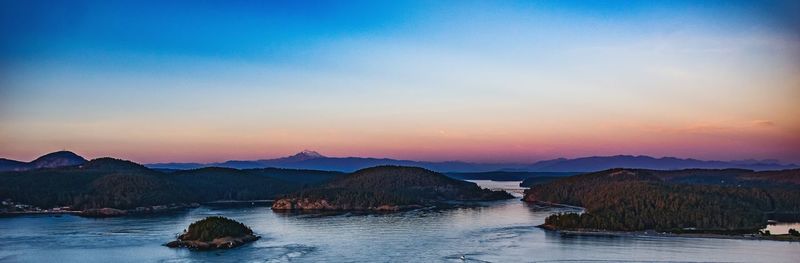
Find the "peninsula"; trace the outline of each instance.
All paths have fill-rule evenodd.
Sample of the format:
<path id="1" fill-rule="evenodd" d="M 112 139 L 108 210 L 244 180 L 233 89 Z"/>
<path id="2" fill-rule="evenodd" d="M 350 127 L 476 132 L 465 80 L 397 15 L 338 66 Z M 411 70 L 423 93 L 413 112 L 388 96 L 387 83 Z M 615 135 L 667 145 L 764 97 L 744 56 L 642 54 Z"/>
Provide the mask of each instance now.
<path id="1" fill-rule="evenodd" d="M 796 222 L 800 217 L 800 186 L 796 179 L 800 174 L 799 169 L 763 172 L 739 169 L 693 169 L 669 171 L 638 169 L 611 169 L 603 171 L 569 177 L 534 186 L 525 192 L 524 201 L 542 203 L 556 203 L 584 207 L 585 213 L 568 213 L 551 215 L 545 221 L 544 228 L 575 233 L 583 232 L 606 233 L 610 231 L 625 232 L 653 232 L 679 234 L 730 235 L 765 235 L 760 230 L 764 228 L 769 220 L 785 222 Z"/>

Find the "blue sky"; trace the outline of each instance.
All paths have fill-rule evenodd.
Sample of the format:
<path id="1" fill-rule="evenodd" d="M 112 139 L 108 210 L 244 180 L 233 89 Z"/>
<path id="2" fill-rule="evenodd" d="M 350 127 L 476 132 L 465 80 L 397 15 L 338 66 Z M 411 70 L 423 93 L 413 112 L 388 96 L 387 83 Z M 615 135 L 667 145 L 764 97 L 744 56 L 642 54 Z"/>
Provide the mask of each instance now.
<path id="1" fill-rule="evenodd" d="M 463 39 L 445 40 L 450 37 L 477 37 L 497 32 L 508 41 L 515 28 L 506 28 L 517 24 L 518 33 L 530 33 L 519 29 L 534 26 L 537 31 L 566 29 L 562 33 L 596 31 L 586 27 L 613 25 L 623 33 L 653 34 L 687 29 L 736 32 L 771 31 L 797 35 L 798 18 L 792 16 L 799 4 L 788 1 L 771 2 L 767 1 L 435 1 L 377 3 L 373 1 L 353 1 L 342 3 L 335 1 L 171 1 L 160 1 L 3 1 L 3 57 L 21 59 L 45 56 L 76 55 L 97 52 L 143 53 L 168 56 L 178 55 L 265 61 L 284 58 L 281 53 L 301 53 L 305 49 L 318 47 L 328 41 L 353 38 L 387 37 L 421 40 L 438 35 L 442 38 L 434 41 L 445 43 Z M 471 39 L 478 44 L 489 40 Z"/>
<path id="2" fill-rule="evenodd" d="M 307 148 L 338 156 L 363 155 L 432 160 L 527 161 L 564 156 L 623 154 L 669 155 L 707 159 L 775 158 L 800 162 L 800 124 L 797 114 L 800 33 L 799 4 L 791 1 L 419 1 L 365 2 L 155 1 L 1 1 L 0 14 L 0 156 L 27 159 L 49 150 L 68 148 L 89 156 L 117 156 L 142 161 L 208 161 L 279 156 Z"/>

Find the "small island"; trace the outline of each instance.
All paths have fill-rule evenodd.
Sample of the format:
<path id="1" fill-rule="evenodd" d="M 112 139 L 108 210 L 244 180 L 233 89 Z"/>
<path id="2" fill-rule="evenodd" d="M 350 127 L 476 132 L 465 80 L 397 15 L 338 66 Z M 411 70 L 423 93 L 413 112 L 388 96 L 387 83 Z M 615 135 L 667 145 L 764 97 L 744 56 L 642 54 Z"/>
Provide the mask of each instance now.
<path id="1" fill-rule="evenodd" d="M 227 249 L 237 247 L 250 242 L 257 241 L 260 237 L 253 234 L 252 230 L 243 224 L 234 220 L 218 216 L 212 216 L 192 223 L 184 233 L 178 236 L 177 240 L 165 244 L 166 247 L 175 248 L 183 247 L 195 250 Z"/>

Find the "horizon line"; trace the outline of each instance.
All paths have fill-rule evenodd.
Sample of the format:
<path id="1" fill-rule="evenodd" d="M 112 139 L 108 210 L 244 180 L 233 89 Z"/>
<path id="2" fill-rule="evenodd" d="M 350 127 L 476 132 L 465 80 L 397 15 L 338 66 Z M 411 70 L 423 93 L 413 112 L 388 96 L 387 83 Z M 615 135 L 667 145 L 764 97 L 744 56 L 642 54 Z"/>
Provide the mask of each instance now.
<path id="1" fill-rule="evenodd" d="M 143 165 L 164 164 L 203 164 L 203 165 L 224 163 L 231 161 L 256 161 L 271 160 L 290 157 L 309 152 L 315 153 L 321 156 L 316 158 L 337 158 L 341 159 L 346 158 L 385 159 L 400 161 L 422 162 L 433 163 L 444 163 L 455 162 L 475 164 L 513 164 L 517 165 L 526 164 L 534 164 L 539 162 L 563 159 L 568 160 L 599 157 L 647 157 L 655 159 L 665 159 L 670 158 L 682 160 L 690 160 L 708 162 L 726 162 L 753 161 L 755 165 L 759 163 L 766 164 L 773 164 L 789 166 L 793 165 L 798 166 L 793 161 L 785 162 L 779 159 L 772 158 L 762 159 L 753 158 L 725 160 L 717 159 L 703 159 L 688 157 L 671 156 L 665 155 L 661 156 L 644 154 L 620 154 L 598 155 L 585 155 L 573 157 L 566 157 L 562 156 L 553 158 L 548 158 L 524 162 L 491 162 L 475 161 L 457 160 L 459 159 L 437 161 L 429 160 L 388 157 L 360 156 L 332 156 L 319 153 L 318 151 L 306 149 L 298 152 L 271 157 L 257 157 L 250 159 L 245 158 L 241 159 L 226 159 L 218 161 L 203 162 L 199 161 L 172 161 L 146 162 L 134 161 L 131 159 L 116 157 L 112 155 L 104 155 L 87 158 L 83 155 L 79 154 L 74 151 L 63 148 L 61 150 L 44 153 L 28 161 L 24 161 L 17 159 L 13 159 L 0 156 L 1 159 L 24 162 L 31 162 L 45 155 L 60 152 L 70 152 L 88 160 L 93 160 L 103 158 L 111 158 L 132 161 Z"/>

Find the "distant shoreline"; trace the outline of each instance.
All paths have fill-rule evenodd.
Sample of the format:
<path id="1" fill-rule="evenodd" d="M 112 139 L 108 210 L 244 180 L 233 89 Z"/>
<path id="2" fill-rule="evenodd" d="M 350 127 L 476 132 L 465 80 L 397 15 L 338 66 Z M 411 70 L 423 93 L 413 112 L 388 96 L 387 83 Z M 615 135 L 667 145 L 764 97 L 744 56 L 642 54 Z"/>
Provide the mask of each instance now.
<path id="1" fill-rule="evenodd" d="M 130 215 L 151 214 L 174 211 L 184 209 L 196 208 L 200 206 L 235 206 L 250 205 L 267 206 L 275 201 L 271 199 L 259 199 L 255 200 L 221 200 L 198 203 L 186 204 L 174 204 L 144 207 L 146 210 L 138 209 L 116 209 L 127 213 L 121 216 Z M 0 216 L 36 215 L 57 215 L 70 214 L 80 216 L 87 210 L 64 210 L 60 211 L 44 210 L 39 211 L 24 211 L 4 212 L 0 212 Z"/>
<path id="2" fill-rule="evenodd" d="M 705 233 L 684 233 L 682 234 L 666 232 L 659 232 L 654 230 L 644 231 L 622 231 L 600 230 L 589 229 L 571 230 L 559 229 L 550 225 L 541 224 L 535 227 L 543 229 L 547 231 L 552 231 L 560 234 L 564 236 L 601 236 L 624 237 L 675 237 L 698 238 L 732 239 L 745 240 L 762 240 L 779 241 L 800 242 L 800 237 L 791 236 L 787 234 L 765 236 L 757 234 L 730 235 Z M 576 206 L 540 201 L 534 201 L 535 204 L 548 207 L 566 208 L 579 209 L 585 212 L 585 208 Z"/>
<path id="3" fill-rule="evenodd" d="M 116 217 L 147 214 L 154 214 L 163 213 L 180 210 L 197 208 L 201 205 L 197 203 L 192 203 L 190 204 L 177 204 L 161 205 L 145 207 L 140 207 L 132 209 L 100 208 L 80 210 L 70 210 L 54 211 L 50 210 L 32 211 L 24 211 L 4 212 L 0 213 L 0 217 L 4 216 L 8 217 L 28 215 L 54 215 L 58 216 L 66 214 L 84 217 L 94 218 L 109 217 Z"/>
<path id="4" fill-rule="evenodd" d="M 777 241 L 800 242 L 800 237 L 796 237 L 786 234 L 765 236 L 757 234 L 733 235 L 698 233 L 689 233 L 681 234 L 665 232 L 649 231 L 621 231 L 599 230 L 566 230 L 558 229 L 552 226 L 543 224 L 536 226 L 547 231 L 552 231 L 558 233 L 563 236 L 597 236 L 620 237 L 664 237 L 703 238 L 725 239 L 746 240 L 762 240 Z"/>
<path id="5" fill-rule="evenodd" d="M 61 215 L 65 214 L 78 215 L 83 211 L 21 211 L 19 212 L 6 212 L 0 213 L 0 217 L 5 216 L 11 216 L 32 215 Z"/>

